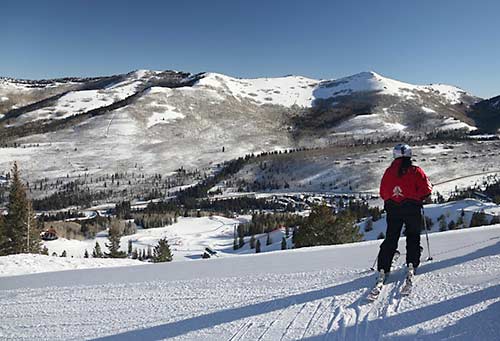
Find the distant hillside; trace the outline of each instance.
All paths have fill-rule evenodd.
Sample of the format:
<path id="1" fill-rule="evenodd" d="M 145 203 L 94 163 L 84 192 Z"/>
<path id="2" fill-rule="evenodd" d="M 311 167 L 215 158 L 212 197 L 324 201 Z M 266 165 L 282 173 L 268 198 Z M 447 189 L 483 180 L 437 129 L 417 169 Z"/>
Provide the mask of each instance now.
<path id="1" fill-rule="evenodd" d="M 481 101 L 475 104 L 471 107 L 471 111 L 469 115 L 475 122 L 478 128 L 486 132 L 496 133 L 500 128 L 500 96 L 497 96 L 490 99 Z"/>
<path id="2" fill-rule="evenodd" d="M 132 169 L 149 174 L 173 172 L 181 167 L 213 170 L 221 162 L 249 154 L 276 150 L 319 147 L 356 138 L 375 138 L 406 135 L 422 135 L 430 131 L 462 129 L 471 130 L 482 121 L 467 116 L 471 109 L 480 99 L 456 87 L 445 85 L 414 85 L 390 79 L 373 72 L 365 72 L 335 80 L 317 80 L 300 76 L 288 76 L 273 78 L 239 79 L 216 73 L 192 74 L 174 71 L 137 70 L 126 74 L 93 78 L 74 78 L 34 81 L 0 78 L 0 173 L 9 170 L 14 159 L 19 161 L 30 177 L 72 177 L 82 173 L 126 172 Z M 22 151 L 14 146 L 23 146 Z"/>

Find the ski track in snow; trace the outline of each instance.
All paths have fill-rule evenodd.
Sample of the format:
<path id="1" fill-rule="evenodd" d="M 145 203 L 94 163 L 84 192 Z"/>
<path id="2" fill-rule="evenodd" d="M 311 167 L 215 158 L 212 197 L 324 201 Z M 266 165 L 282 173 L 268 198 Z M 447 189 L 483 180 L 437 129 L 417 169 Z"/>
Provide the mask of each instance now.
<path id="1" fill-rule="evenodd" d="M 93 280 L 81 270 L 2 278 L 0 282 L 0 340 L 164 340 L 347 340 L 412 339 L 496 340 L 499 333 L 498 316 L 500 312 L 500 225 L 478 228 L 431 235 L 431 243 L 436 251 L 433 262 L 423 262 L 418 269 L 412 294 L 403 298 L 399 293 L 404 280 L 404 253 L 390 276 L 379 298 L 371 304 L 365 299 L 377 276 L 373 273 L 363 274 L 362 269 L 343 255 L 350 248 L 356 248 L 358 256 L 369 260 L 379 245 L 371 242 L 350 246 L 305 249 L 215 260 L 92 270 Z M 181 275 L 171 272 L 180 267 L 193 267 L 191 272 Z M 314 262 L 322 262 L 323 269 L 306 269 Z M 230 266 L 232 275 L 220 270 Z M 200 264 L 208 268 L 201 272 Z M 404 242 L 398 247 L 404 250 Z"/>

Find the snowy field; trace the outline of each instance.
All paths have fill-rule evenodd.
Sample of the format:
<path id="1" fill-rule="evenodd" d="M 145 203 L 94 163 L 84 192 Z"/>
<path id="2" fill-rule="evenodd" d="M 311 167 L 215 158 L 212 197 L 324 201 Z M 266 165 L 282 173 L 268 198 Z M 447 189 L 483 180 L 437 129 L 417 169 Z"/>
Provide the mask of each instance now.
<path id="1" fill-rule="evenodd" d="M 224 257 L 239 254 L 253 253 L 256 251 L 249 248 L 249 237 L 245 237 L 245 246 L 235 251 L 233 250 L 234 230 L 238 224 L 247 222 L 252 218 L 248 216 L 243 216 L 233 219 L 217 216 L 212 217 L 190 218 L 179 217 L 178 222 L 170 226 L 158 228 L 143 229 L 139 228 L 135 234 L 122 237 L 120 245 L 122 251 L 127 252 L 129 240 L 131 240 L 133 249 L 144 250 L 153 249 L 160 239 L 167 238 L 173 254 L 173 261 L 186 261 L 201 258 L 207 246 L 218 252 L 217 257 Z M 104 252 L 108 251 L 106 244 L 109 243 L 107 231 L 102 231 L 93 239 L 80 240 L 60 238 L 53 241 L 45 241 L 44 245 L 48 248 L 50 256 L 54 251 L 59 256 L 65 250 L 68 257 L 83 258 L 86 249 L 91 254 L 97 241 Z M 266 246 L 267 234 L 256 235 L 256 238 L 261 240 L 262 252 L 278 250 L 281 248 L 281 239 L 286 234 L 284 230 L 279 229 L 270 233 L 272 244 Z M 288 239 L 288 245 L 291 245 L 291 234 Z M 11 276 L 19 273 L 10 272 Z M 44 267 L 37 267 L 39 271 Z M 23 268 L 18 271 L 25 271 Z M 4 275 L 9 274 L 4 271 Z M 2 259 L 0 256 L 0 265 Z"/>
<path id="2" fill-rule="evenodd" d="M 500 333 L 500 225 L 432 234 L 430 238 L 434 261 L 422 263 L 418 271 L 413 294 L 409 297 L 401 297 L 399 293 L 404 273 L 398 268 L 393 271 L 378 301 L 369 304 L 364 299 L 376 276 L 368 270 L 381 242 L 372 241 L 355 244 L 301 249 L 200 261 L 151 264 L 140 266 L 55 272 L 2 278 L 0 285 L 2 312 L 0 319 L 0 340 L 157 340 L 168 339 L 191 340 L 419 340 L 497 340 Z M 404 257 L 404 238 L 399 245 Z"/>
<path id="3" fill-rule="evenodd" d="M 146 229 L 138 229 L 135 234 L 122 237 L 120 245 L 122 251 L 127 252 L 129 240 L 131 240 L 133 249 L 142 250 L 153 249 L 160 239 L 167 238 L 173 254 L 173 262 L 199 260 L 207 247 L 217 252 L 215 257 L 219 258 L 239 256 L 256 253 L 249 246 L 250 237 L 245 237 L 245 245 L 237 250 L 233 250 L 234 232 L 238 224 L 249 222 L 252 216 L 240 216 L 236 218 L 227 218 L 219 216 L 191 218 L 179 217 L 177 223 L 166 227 Z M 53 256 L 49 257 L 38 257 L 30 255 L 26 258 L 17 255 L 5 257 L 0 257 L 0 277 L 52 271 L 67 270 L 82 268 L 105 267 L 145 264 L 135 260 L 97 259 L 83 259 L 85 250 L 91 255 L 97 241 L 103 251 L 107 253 L 108 231 L 101 231 L 95 238 L 82 240 L 60 238 L 56 240 L 43 242 L 48 249 L 50 255 L 55 252 L 59 256 L 66 250 L 67 258 Z M 434 226 L 430 227 L 430 234 L 438 232 L 440 228 L 438 218 L 442 215 L 447 226 L 450 221 L 458 222 L 463 209 L 463 221 L 468 227 L 474 212 L 484 211 L 488 223 L 495 216 L 500 216 L 500 206 L 492 203 L 484 203 L 473 198 L 459 201 L 440 204 L 425 205 L 425 215 L 432 220 Z M 255 235 L 261 241 L 261 253 L 281 250 L 281 241 L 285 235 L 287 242 L 287 249 L 292 247 L 291 229 L 288 237 L 286 237 L 285 228 L 273 230 L 270 234 L 271 244 L 267 246 L 267 234 Z M 374 221 L 372 231 L 365 232 L 366 219 L 359 224 L 364 241 L 376 240 L 381 232 L 385 233 L 386 228 L 385 215 L 380 220 Z"/>

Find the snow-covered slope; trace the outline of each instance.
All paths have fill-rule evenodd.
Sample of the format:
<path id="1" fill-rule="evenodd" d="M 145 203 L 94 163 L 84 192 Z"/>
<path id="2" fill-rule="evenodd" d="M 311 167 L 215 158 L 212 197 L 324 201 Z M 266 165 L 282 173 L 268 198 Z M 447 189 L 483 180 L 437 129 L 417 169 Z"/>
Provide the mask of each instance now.
<path id="1" fill-rule="evenodd" d="M 171 339 L 194 340 L 323 340 L 327 339 L 344 340 L 416 339 L 429 340 L 497 340 L 500 333 L 498 318 L 500 310 L 500 225 L 433 234 L 430 238 L 434 261 L 422 263 L 418 270 L 413 292 L 410 297 L 401 297 L 399 291 L 404 275 L 398 268 L 392 272 L 386 287 L 377 302 L 369 304 L 364 299 L 376 276 L 367 271 L 378 250 L 379 241 L 347 245 L 301 249 L 254 255 L 198 261 L 115 268 L 69 271 L 2 278 L 0 285 L 2 312 L 0 319 L 0 339 L 41 340 L 95 339 L 106 340 L 154 340 Z M 404 251 L 404 238 L 398 247 Z"/>
<path id="2" fill-rule="evenodd" d="M 358 92 L 377 92 L 381 94 L 395 96 L 407 99 L 416 97 L 416 91 L 428 93 L 433 92 L 441 96 L 451 104 L 459 103 L 461 97 L 467 95 L 465 91 L 459 88 L 453 86 L 440 84 L 434 85 L 415 85 L 387 78 L 372 71 L 368 72 L 362 72 L 355 75 L 335 80 L 321 82 L 315 92 L 316 98 L 325 98 L 349 95 Z"/>
<path id="3" fill-rule="evenodd" d="M 272 78 L 239 79 L 216 73 L 206 73 L 195 85 L 196 88 L 201 88 L 214 89 L 221 92 L 236 98 L 243 98 L 251 100 L 261 105 L 268 104 L 281 105 L 287 107 L 294 105 L 305 107 L 310 107 L 314 100 L 313 91 L 320 81 L 300 76 L 291 76 Z"/>
<path id="4" fill-rule="evenodd" d="M 219 89 L 226 93 L 235 97 L 251 99 L 260 104 L 274 104 L 288 107 L 294 105 L 309 107 L 313 105 L 315 100 L 332 98 L 349 95 L 360 92 L 376 92 L 380 94 L 389 95 L 405 98 L 416 98 L 416 92 L 432 93 L 441 96 L 443 100 L 451 104 L 457 104 L 463 96 L 471 96 L 463 90 L 453 86 L 441 84 L 429 85 L 414 85 L 384 77 L 374 72 L 362 72 L 355 75 L 335 80 L 322 81 L 298 76 L 291 76 L 272 78 L 239 79 L 216 73 L 208 73 L 194 86 Z"/>
<path id="5" fill-rule="evenodd" d="M 61 85 L 52 97 L 33 106 L 24 106 L 27 102 L 32 103 L 34 99 L 18 100 L 21 108 L 7 113 L 0 125 L 0 136 L 12 135 L 9 146 L 0 150 L 0 172 L 9 170 L 14 159 L 19 161 L 31 180 L 47 177 L 53 179 L 68 174 L 75 176 L 84 169 L 93 174 L 123 172 L 136 165 L 150 174 L 171 172 L 182 167 L 186 169 L 212 167 L 220 162 L 253 153 L 286 149 L 323 146 L 336 141 L 367 134 L 377 137 L 393 134 L 420 134 L 425 131 L 438 129 L 475 128 L 463 112 L 474 98 L 456 87 L 413 85 L 389 79 L 373 72 L 366 72 L 332 81 L 321 81 L 299 76 L 250 79 L 239 79 L 215 73 L 192 75 L 180 72 L 139 70 L 128 74 L 87 81 L 81 80 L 48 83 Z M 0 92 L 0 97 L 10 99 L 3 104 L 12 103 L 13 95 Z M 313 109 L 323 106 L 329 107 L 317 117 Z M 37 91 L 48 91 L 54 85 L 40 86 Z M 11 147 L 14 142 L 23 145 L 23 149 Z M 454 104 L 460 98 L 464 105 Z M 47 98 L 47 93 L 36 98 Z M 8 84 L 18 84 L 9 79 Z"/>

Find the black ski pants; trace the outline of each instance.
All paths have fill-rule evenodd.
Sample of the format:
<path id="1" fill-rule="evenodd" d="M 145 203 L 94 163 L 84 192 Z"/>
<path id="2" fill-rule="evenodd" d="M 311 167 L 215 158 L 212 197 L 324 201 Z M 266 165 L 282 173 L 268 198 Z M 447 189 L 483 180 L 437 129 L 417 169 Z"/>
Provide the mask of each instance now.
<path id="1" fill-rule="evenodd" d="M 391 207 L 386 206 L 387 216 L 387 229 L 385 239 L 381 245 L 378 257 L 378 270 L 384 269 L 386 273 L 390 272 L 391 264 L 393 259 L 394 253 L 397 249 L 399 239 L 403 225 L 405 225 L 406 245 L 406 264 L 412 263 L 415 268 L 419 266 L 421 253 L 420 242 L 420 235 L 422 227 L 422 218 L 421 209 L 419 205 L 410 204 L 410 205 Z"/>

